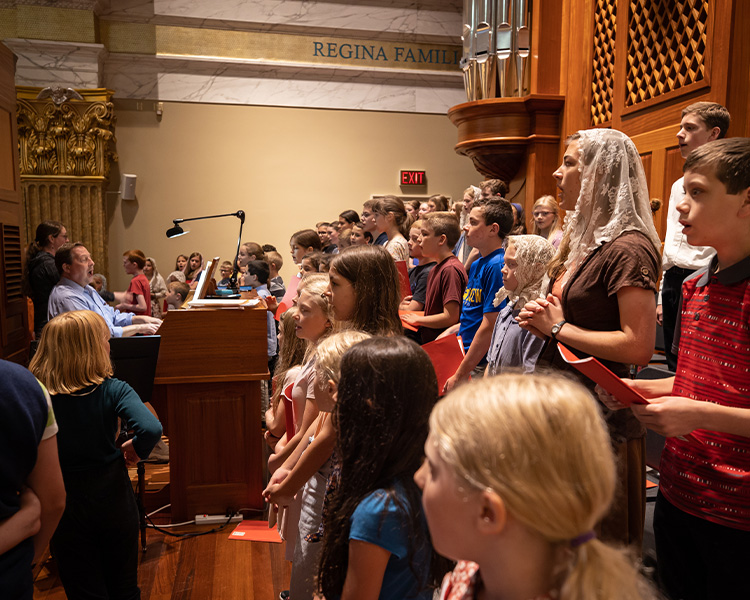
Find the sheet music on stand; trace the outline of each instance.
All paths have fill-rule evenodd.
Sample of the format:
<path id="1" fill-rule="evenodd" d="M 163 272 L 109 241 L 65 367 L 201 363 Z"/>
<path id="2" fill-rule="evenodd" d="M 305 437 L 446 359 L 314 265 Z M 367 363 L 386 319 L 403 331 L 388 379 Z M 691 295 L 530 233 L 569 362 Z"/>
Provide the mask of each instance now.
<path id="1" fill-rule="evenodd" d="M 259 304 L 259 299 L 255 298 L 251 299 L 235 298 L 206 298 L 208 292 L 209 286 L 208 282 L 213 279 L 214 272 L 221 257 L 215 257 L 209 260 L 201 278 L 196 288 L 193 300 L 188 302 L 189 308 L 208 308 L 237 307 L 242 308 L 255 306 Z"/>

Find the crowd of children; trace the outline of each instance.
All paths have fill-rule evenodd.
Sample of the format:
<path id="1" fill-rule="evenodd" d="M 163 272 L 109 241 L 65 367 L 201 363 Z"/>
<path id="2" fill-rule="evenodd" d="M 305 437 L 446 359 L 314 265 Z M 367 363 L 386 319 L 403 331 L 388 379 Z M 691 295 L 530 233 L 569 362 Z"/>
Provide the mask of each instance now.
<path id="1" fill-rule="evenodd" d="M 616 418 L 624 407 L 600 389 L 597 403 L 591 382 L 575 383 L 543 368 L 539 359 L 561 342 L 580 355 L 595 355 L 621 373 L 617 364 L 644 364 L 641 346 L 653 350 L 653 334 L 627 313 L 648 295 L 652 305 L 659 275 L 640 162 L 631 142 L 620 133 L 580 132 L 572 141 L 556 176 L 565 208 L 573 217 L 563 231 L 556 205 L 541 197 L 533 209 L 534 234 L 521 234 L 510 204 L 485 183 L 470 189 L 468 212 L 428 211 L 419 219 L 392 198 L 364 203 L 362 228 L 374 242 L 341 250 L 315 275 L 304 267 L 294 315 L 297 336 L 316 346 L 304 360 L 292 345 L 281 344 L 280 398 L 290 394 L 293 417 L 284 425 L 284 402 L 275 401 L 269 412 L 272 476 L 264 497 L 284 514 L 283 536 L 294 549 L 290 598 L 431 597 L 437 585 L 442 598 L 654 598 L 657 592 L 639 576 L 632 556 L 641 550 L 632 530 L 643 527 L 622 495 L 642 494 L 637 472 L 622 473 L 632 438 L 642 443 L 642 430 Z M 663 482 L 657 506 L 658 583 L 670 598 L 743 596 L 749 592 L 738 562 L 746 559 L 748 462 L 741 448 L 750 448 L 747 365 L 747 295 L 750 213 L 750 140 L 727 140 L 693 153 L 686 164 L 686 198 L 677 206 L 689 241 L 717 249 L 713 263 L 686 283 L 677 378 L 633 383 L 652 404 L 632 407 L 633 420 L 670 436 L 662 462 Z M 600 286 L 612 286 L 621 328 L 590 330 L 576 320 L 577 300 L 566 297 L 595 258 L 601 261 L 636 234 L 641 249 L 614 261 L 586 284 L 593 295 Z M 403 323 L 417 327 L 420 344 L 459 332 L 465 351 L 465 359 L 440 391 L 428 356 L 403 334 Z M 597 160 L 621 169 L 628 192 L 610 175 L 618 200 L 601 219 L 613 236 L 589 243 L 587 214 L 607 185 L 587 177 L 601 174 Z M 390 239 L 405 239 L 413 265 L 408 275 L 412 294 L 403 295 Z M 319 250 L 310 229 L 291 236 L 292 258 L 301 266 Z M 728 339 L 712 349 L 728 357 L 725 363 L 708 354 L 702 324 Z M 463 234 L 469 248 L 465 262 L 452 254 Z M 741 325 L 731 333 L 712 319 L 714 314 Z M 726 542 L 718 556 L 700 544 Z M 654 311 L 637 310 L 653 330 Z M 290 359 L 303 371 L 291 384 Z M 716 388 L 730 388 L 717 393 L 698 383 L 707 377 Z M 330 367 L 331 346 L 336 348 L 339 367 Z M 627 521 L 619 528 L 606 525 L 615 518 Z M 289 449 L 285 427 L 294 427 Z M 712 572 L 722 573 L 720 585 L 712 579 Z M 630 546 L 630 555 L 611 545 Z M 453 569 L 442 557 L 459 562 Z"/>
<path id="2" fill-rule="evenodd" d="M 274 247 L 243 243 L 236 264 L 222 262 L 218 287 L 228 287 L 239 270 L 239 283 L 268 300 L 268 351 L 272 373 L 271 401 L 265 415 L 270 480 L 263 493 L 285 541 L 292 572 L 287 599 L 433 598 L 438 589 L 441 600 L 510 599 L 656 598 L 656 591 L 638 573 L 633 557 L 639 553 L 643 524 L 643 426 L 667 435 L 655 521 L 658 584 L 669 598 L 738 598 L 750 595 L 743 568 L 750 551 L 750 349 L 750 139 L 708 140 L 686 156 L 683 196 L 676 206 L 686 243 L 713 248 L 711 262 L 684 282 L 674 344 L 678 358 L 675 376 L 657 381 L 630 381 L 629 366 L 647 364 L 654 347 L 660 243 L 653 225 L 643 165 L 631 140 L 615 130 L 589 130 L 570 136 L 562 164 L 554 174 L 567 220 L 563 226 L 555 199 L 547 195 L 533 203 L 533 234 L 527 234 L 523 209 L 506 200 L 507 184 L 492 179 L 466 189 L 461 203 L 449 207 L 447 197 L 436 195 L 420 205 L 390 195 L 364 202 L 361 213 L 345 210 L 338 219 L 295 232 L 290 239 L 291 258 L 298 267 L 291 307 L 275 321 L 275 305 L 286 296 L 279 272 L 284 260 Z M 152 259 L 133 249 L 124 254 L 123 265 L 134 281 L 118 299 L 120 309 L 139 311 L 180 307 L 202 276 L 202 254 L 180 255 L 165 282 Z M 558 356 L 558 342 L 580 356 L 595 356 L 650 402 L 628 407 L 581 375 L 578 381 L 553 371 L 571 369 Z M 422 346 L 457 335 L 465 356 L 439 389 L 433 361 Z M 408 294 L 399 271 L 408 266 Z"/>

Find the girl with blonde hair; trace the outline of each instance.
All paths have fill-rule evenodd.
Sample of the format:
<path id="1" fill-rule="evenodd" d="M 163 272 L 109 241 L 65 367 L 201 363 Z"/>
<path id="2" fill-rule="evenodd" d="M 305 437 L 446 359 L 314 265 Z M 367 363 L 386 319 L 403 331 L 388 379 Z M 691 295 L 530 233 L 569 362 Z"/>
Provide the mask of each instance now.
<path id="1" fill-rule="evenodd" d="M 264 493 L 267 500 L 277 504 L 292 504 L 291 496 L 301 497 L 301 513 L 299 519 L 298 537 L 294 549 L 290 597 L 312 598 L 315 578 L 322 546 L 319 542 L 322 532 L 322 521 L 329 487 L 336 484 L 338 460 L 333 454 L 337 436 L 330 417 L 336 401 L 340 361 L 349 348 L 370 337 L 367 333 L 351 330 L 346 330 L 326 337 L 316 348 L 314 357 L 315 367 L 315 401 L 321 413 L 306 433 L 310 442 L 303 451 L 301 446 L 272 477 Z"/>
<path id="2" fill-rule="evenodd" d="M 315 402 L 314 386 L 315 380 L 314 352 L 319 342 L 332 333 L 333 327 L 333 317 L 329 302 L 324 294 L 328 286 L 328 276 L 324 274 L 310 273 L 303 277 L 299 284 L 296 305 L 297 311 L 292 317 L 295 324 L 295 333 L 298 338 L 307 342 L 307 347 L 304 358 L 304 363 L 295 380 L 292 392 L 292 402 L 295 431 L 287 434 L 288 443 L 269 457 L 269 471 L 273 472 L 282 465 L 303 439 L 307 430 L 318 415 L 318 408 Z"/>
<path id="3" fill-rule="evenodd" d="M 295 334 L 295 318 L 297 307 L 292 307 L 283 314 L 279 322 L 278 342 L 279 346 L 279 356 L 273 373 L 273 390 L 269 407 L 265 414 L 266 426 L 267 430 L 265 436 L 266 441 L 272 449 L 281 448 L 285 445 L 287 440 L 286 421 L 286 409 L 282 397 L 288 386 L 293 384 L 301 368 L 307 348 L 308 342 L 299 338 Z"/>
<path id="4" fill-rule="evenodd" d="M 546 239 L 557 249 L 559 246 L 563 236 L 562 221 L 559 214 L 559 208 L 553 196 L 549 195 L 545 195 L 536 200 L 533 206 L 532 211 L 533 221 L 532 234 L 538 235 Z"/>
<path id="5" fill-rule="evenodd" d="M 487 355 L 488 365 L 484 376 L 491 376 L 510 369 L 522 369 L 527 373 L 533 372 L 539 355 L 545 342 L 527 330 L 521 328 L 515 319 L 525 304 L 529 301 L 538 298 L 543 288 L 543 281 L 548 263 L 555 253 L 555 249 L 547 240 L 535 235 L 516 235 L 506 238 L 504 264 L 502 271 L 504 286 L 495 294 L 494 306 L 499 306 L 507 299 L 507 303 L 496 319 Z"/>
<path id="6" fill-rule="evenodd" d="M 616 468 L 607 430 L 589 393 L 579 384 L 558 376 L 501 375 L 457 388 L 436 405 L 430 417 L 430 433 L 425 445 L 426 461 L 414 477 L 423 492 L 422 501 L 435 551 L 459 563 L 444 579 L 440 600 L 469 600 L 483 596 L 523 600 L 634 600 L 653 596 L 625 554 L 598 540 L 594 529 L 609 507 L 616 489 Z"/>
<path id="7" fill-rule="evenodd" d="M 111 377 L 113 373 L 109 355 L 110 331 L 103 318 L 92 311 L 72 311 L 60 315 L 49 321 L 43 331 L 37 352 L 28 369 L 48 388 L 59 429 L 57 437 L 60 463 L 67 494 L 65 511 L 50 544 L 56 558 L 61 580 L 69 598 L 92 597 L 139 597 L 137 579 L 139 514 L 126 465 L 147 457 L 160 438 L 163 429 L 129 384 Z M 119 420 L 128 424 L 134 435 L 118 449 L 115 444 Z"/>

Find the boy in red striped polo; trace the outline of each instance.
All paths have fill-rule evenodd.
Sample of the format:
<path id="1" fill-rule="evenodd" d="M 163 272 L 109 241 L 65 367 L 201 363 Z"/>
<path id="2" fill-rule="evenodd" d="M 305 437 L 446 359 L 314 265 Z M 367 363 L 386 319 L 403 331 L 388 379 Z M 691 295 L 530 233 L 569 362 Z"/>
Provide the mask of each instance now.
<path id="1" fill-rule="evenodd" d="M 632 382 L 652 403 L 633 407 L 634 413 L 646 426 L 668 437 L 661 461 L 660 490 L 655 510 L 654 522 L 659 580 L 671 599 L 750 598 L 750 578 L 745 570 L 750 563 L 750 138 L 732 138 L 707 143 L 691 153 L 684 166 L 686 195 L 677 206 L 684 235 L 692 246 L 711 246 L 717 251 L 709 266 L 689 277 L 682 285 L 682 301 L 674 345 L 678 357 L 676 377 L 670 379 Z"/>

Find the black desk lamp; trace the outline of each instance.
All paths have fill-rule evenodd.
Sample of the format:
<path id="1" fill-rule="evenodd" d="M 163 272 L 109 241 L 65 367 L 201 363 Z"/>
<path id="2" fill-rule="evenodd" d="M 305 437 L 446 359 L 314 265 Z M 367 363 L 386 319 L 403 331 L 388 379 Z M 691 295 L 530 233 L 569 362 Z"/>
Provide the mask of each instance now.
<path id="1" fill-rule="evenodd" d="M 237 246 L 237 249 L 233 263 L 233 272 L 230 281 L 230 287 L 234 293 L 238 293 L 239 289 L 237 282 L 238 268 L 237 263 L 241 241 L 242 233 L 245 217 L 244 211 L 240 210 L 235 213 L 231 213 L 214 215 L 182 219 L 173 219 L 173 227 L 167 230 L 166 234 L 168 238 L 174 238 L 190 232 L 185 230 L 178 224 L 184 222 L 233 216 L 240 219 L 240 227 Z"/>

